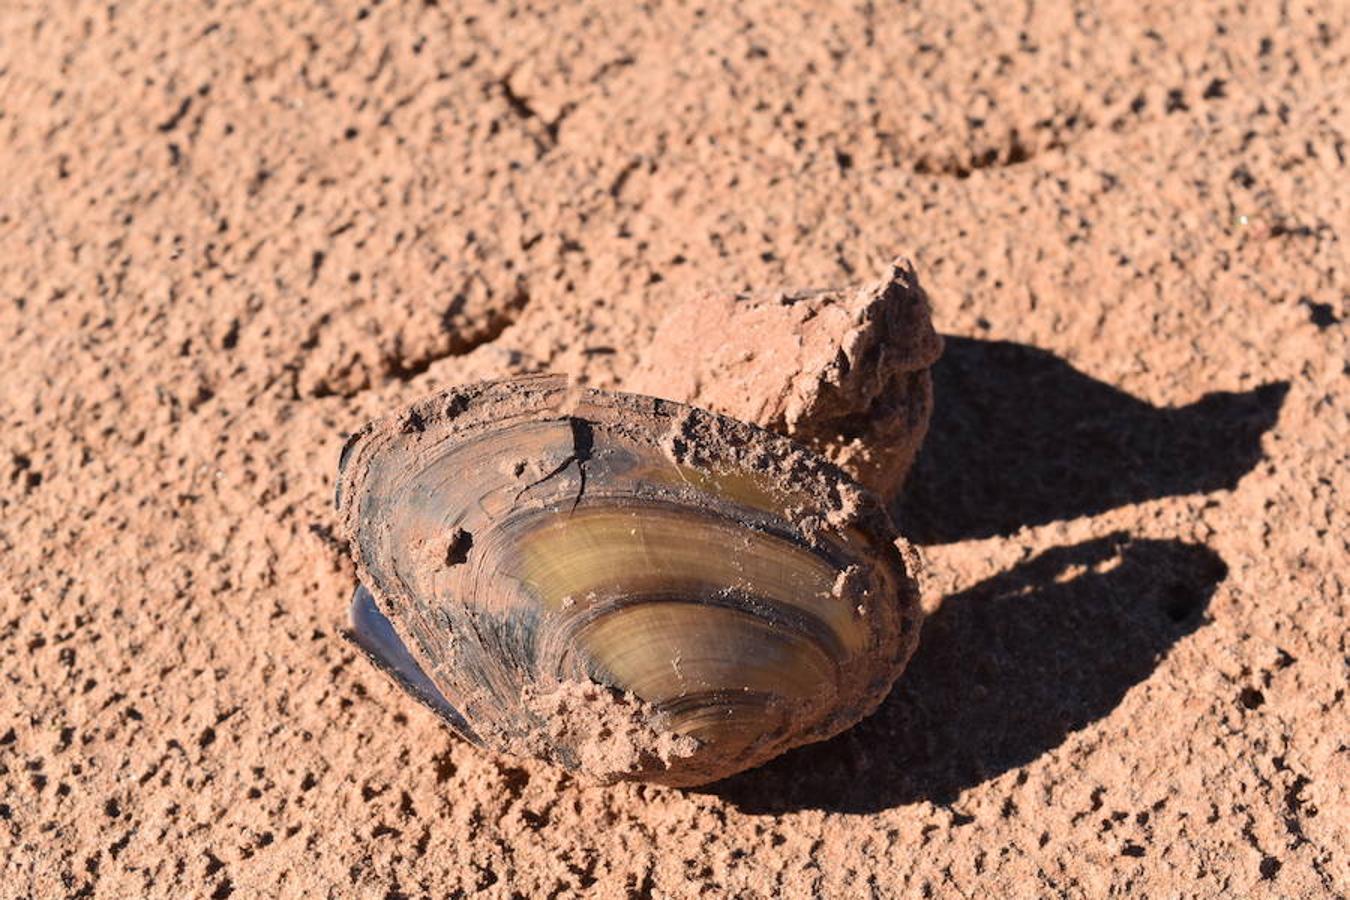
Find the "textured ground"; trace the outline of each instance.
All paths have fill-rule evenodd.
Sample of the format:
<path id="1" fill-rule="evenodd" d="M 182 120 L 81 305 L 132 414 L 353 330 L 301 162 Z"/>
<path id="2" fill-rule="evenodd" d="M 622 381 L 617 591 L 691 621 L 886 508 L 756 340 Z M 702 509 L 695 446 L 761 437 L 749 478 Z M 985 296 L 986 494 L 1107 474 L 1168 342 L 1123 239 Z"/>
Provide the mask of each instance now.
<path id="1" fill-rule="evenodd" d="M 0 896 L 302 896 L 563 895 L 589 888 L 610 896 L 1332 896 L 1350 893 L 1350 718 L 1347 714 L 1347 260 L 1350 46 L 1344 3 L 1024 3 L 786 4 L 521 7 L 488 3 L 11 3 L 0 24 Z M 450 382 L 544 367 L 619 386 L 663 311 L 705 289 L 831 286 L 873 278 L 895 254 L 911 256 L 948 337 L 931 437 L 898 511 L 905 531 L 927 546 L 931 618 L 911 670 L 878 715 L 845 735 L 703 792 L 578 786 L 551 770 L 488 758 L 459 743 L 361 661 L 339 634 L 353 577 L 330 536 L 333 469 L 345 433 L 368 418 Z"/>

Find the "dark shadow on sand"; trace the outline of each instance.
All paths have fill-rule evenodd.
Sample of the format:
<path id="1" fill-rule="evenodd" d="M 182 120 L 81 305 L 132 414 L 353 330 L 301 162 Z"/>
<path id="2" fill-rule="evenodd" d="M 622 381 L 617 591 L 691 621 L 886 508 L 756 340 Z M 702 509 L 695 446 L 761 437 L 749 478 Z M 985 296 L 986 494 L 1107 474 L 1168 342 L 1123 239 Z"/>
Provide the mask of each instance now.
<path id="1" fill-rule="evenodd" d="M 1175 495 L 1229 489 L 1261 460 L 1260 437 L 1274 424 L 1288 389 L 1288 382 L 1270 383 L 1244 393 L 1215 392 L 1180 408 L 1158 408 L 1084 374 L 1053 354 L 1028 345 L 948 336 L 943 357 L 933 369 L 935 404 L 929 435 L 896 510 L 901 531 L 918 544 L 936 544 L 1015 533 L 1020 527 L 1100 513 L 1123 505 Z"/>
<path id="2" fill-rule="evenodd" d="M 925 799 L 945 805 L 963 790 L 1030 761 L 1062 743 L 1067 735 L 1112 712 L 1130 688 L 1147 678 L 1171 645 L 1203 624 L 1208 601 L 1228 570 L 1219 556 L 1205 547 L 1171 540 L 1135 540 L 1117 534 L 1074 546 L 1054 548 L 945 600 L 926 623 L 917 654 L 878 713 L 830 741 L 798 749 L 766 765 L 706 788 L 747 812 L 771 814 L 811 808 L 846 813 L 870 813 Z"/>

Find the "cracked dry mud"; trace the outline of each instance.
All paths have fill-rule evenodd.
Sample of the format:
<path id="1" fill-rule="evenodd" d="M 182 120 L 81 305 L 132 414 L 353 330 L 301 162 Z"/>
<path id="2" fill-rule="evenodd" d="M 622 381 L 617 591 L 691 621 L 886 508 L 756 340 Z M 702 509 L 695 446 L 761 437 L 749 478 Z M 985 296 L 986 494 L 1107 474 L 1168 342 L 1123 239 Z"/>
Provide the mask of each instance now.
<path id="1" fill-rule="evenodd" d="M 980 4 L 679 6 L 337 3 L 148 4 L 15 5 L 0 18 L 0 605 L 0 896 L 452 895 L 757 896 L 1338 896 L 1350 892 L 1346 730 L 1346 427 L 1347 11 L 1344 4 Z M 452 738 L 339 637 L 354 576 L 332 534 L 335 460 L 350 429 L 444 386 L 547 368 L 620 389 L 665 315 L 698 296 L 861 284 L 899 254 L 912 259 L 944 337 L 930 435 L 896 507 L 905 533 L 927 546 L 929 623 L 910 668 L 877 714 L 843 735 L 701 792 L 626 785 L 585 789 L 550 768 L 493 759 Z"/>

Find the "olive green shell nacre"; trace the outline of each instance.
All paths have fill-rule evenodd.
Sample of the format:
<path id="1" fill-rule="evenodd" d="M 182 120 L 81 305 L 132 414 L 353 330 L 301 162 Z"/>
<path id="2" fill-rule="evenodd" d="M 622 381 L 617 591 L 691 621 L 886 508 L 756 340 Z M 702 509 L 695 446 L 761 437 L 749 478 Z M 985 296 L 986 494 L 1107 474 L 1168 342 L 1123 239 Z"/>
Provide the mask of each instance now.
<path id="1" fill-rule="evenodd" d="M 796 745 L 828 738 L 871 712 L 885 696 L 916 644 L 920 616 L 916 588 L 897 546 L 897 536 L 879 501 L 836 467 L 787 439 L 711 412 L 648 397 L 573 387 L 561 376 L 535 376 L 452 389 L 361 429 L 344 448 L 338 487 L 340 516 L 363 584 L 367 614 L 385 630 L 382 640 L 353 616 L 358 639 L 374 659 L 467 738 L 497 752 L 538 757 L 601 781 L 632 779 L 679 785 L 703 784 L 756 765 Z"/>

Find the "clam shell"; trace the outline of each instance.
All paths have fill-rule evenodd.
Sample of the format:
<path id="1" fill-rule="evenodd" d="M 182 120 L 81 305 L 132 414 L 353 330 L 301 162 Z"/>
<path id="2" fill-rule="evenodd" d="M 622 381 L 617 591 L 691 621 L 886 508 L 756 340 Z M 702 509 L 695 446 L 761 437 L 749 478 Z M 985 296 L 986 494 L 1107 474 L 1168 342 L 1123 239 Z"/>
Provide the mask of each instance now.
<path id="1" fill-rule="evenodd" d="M 539 757 L 599 780 L 635 779 L 680 785 L 705 783 L 753 766 L 793 746 L 829 737 L 871 712 L 884 697 L 916 644 L 920 617 L 916 587 L 899 552 L 893 527 L 877 499 L 836 467 L 784 437 L 702 410 L 649 397 L 570 387 L 564 377 L 536 376 L 453 389 L 359 430 L 344 449 L 338 487 L 340 516 L 368 597 L 353 619 L 368 654 L 467 738 L 503 753 Z"/>

